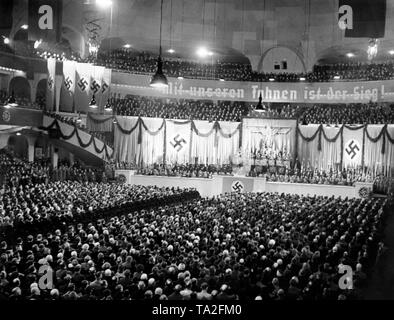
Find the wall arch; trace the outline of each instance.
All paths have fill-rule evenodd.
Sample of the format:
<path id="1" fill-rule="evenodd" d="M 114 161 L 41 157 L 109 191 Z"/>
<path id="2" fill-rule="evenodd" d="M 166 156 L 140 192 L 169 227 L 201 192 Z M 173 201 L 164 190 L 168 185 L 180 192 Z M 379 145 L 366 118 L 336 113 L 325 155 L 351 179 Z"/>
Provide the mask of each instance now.
<path id="1" fill-rule="evenodd" d="M 31 89 L 29 81 L 25 78 L 20 76 L 16 76 L 11 79 L 9 85 L 9 92 L 15 91 L 14 92 L 14 93 L 17 99 L 27 99 L 29 102 L 31 99 Z"/>
<path id="2" fill-rule="evenodd" d="M 8 139 L 7 147 L 9 151 L 13 153 L 17 158 L 28 159 L 28 142 L 27 138 L 23 135 L 19 135 L 13 134 L 15 135 L 11 135 Z"/>
<path id="3" fill-rule="evenodd" d="M 274 46 L 266 50 L 261 57 L 258 66 L 258 71 L 268 73 L 272 72 L 275 73 L 285 72 L 300 73 L 305 73 L 307 69 L 302 53 L 295 49 L 289 46 L 283 45 L 277 45 L 279 46 Z M 274 69 L 275 62 L 282 63 L 282 61 L 287 61 L 287 69 L 285 70 L 281 69 L 277 70 Z"/>
<path id="4" fill-rule="evenodd" d="M 69 43 L 72 50 L 76 52 L 79 52 L 81 56 L 84 56 L 85 52 L 85 39 L 82 33 L 72 26 L 67 24 L 64 24 L 62 28 L 62 38 L 66 39 Z"/>
<path id="5" fill-rule="evenodd" d="M 35 99 L 36 102 L 41 101 L 46 97 L 47 79 L 45 78 L 40 80 L 39 80 L 37 84 L 36 90 L 36 94 Z"/>

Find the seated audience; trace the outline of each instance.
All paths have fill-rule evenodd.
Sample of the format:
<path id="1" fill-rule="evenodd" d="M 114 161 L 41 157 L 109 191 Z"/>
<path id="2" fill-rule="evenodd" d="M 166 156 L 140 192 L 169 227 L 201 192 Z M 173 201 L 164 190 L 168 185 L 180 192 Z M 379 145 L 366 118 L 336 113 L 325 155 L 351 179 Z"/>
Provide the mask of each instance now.
<path id="1" fill-rule="evenodd" d="M 155 164 L 143 167 L 137 169 L 137 174 L 145 175 L 168 176 L 186 177 L 201 178 L 212 178 L 212 174 L 225 175 L 232 175 L 232 165 L 225 165 L 221 166 L 210 164 L 211 165 L 197 164 L 167 164 L 167 165 L 155 163 Z"/>
<path id="2" fill-rule="evenodd" d="M 387 212 L 385 200 L 379 199 L 353 199 L 316 196 L 304 197 L 293 195 L 262 193 L 234 193 L 206 199 L 184 200 L 183 203 L 163 204 L 159 207 L 137 211 L 131 209 L 121 214 L 80 223 L 74 220 L 64 227 L 17 238 L 14 244 L 3 240 L 0 245 L 1 293 L 4 299 L 17 300 L 196 300 L 329 300 L 362 298 L 359 290 L 347 290 L 337 286 L 342 275 L 337 271 L 341 265 L 348 265 L 356 271 L 355 288 L 362 288 L 373 266 L 381 237 L 384 218 Z M 42 265 L 53 269 L 53 286 L 49 288 L 41 286 L 39 270 Z"/>
<path id="3" fill-rule="evenodd" d="M 306 109 L 304 113 L 299 117 L 299 124 L 379 124 L 394 123 L 394 105 L 387 106 L 374 103 L 367 104 L 350 104 L 344 105 L 318 104 Z"/>

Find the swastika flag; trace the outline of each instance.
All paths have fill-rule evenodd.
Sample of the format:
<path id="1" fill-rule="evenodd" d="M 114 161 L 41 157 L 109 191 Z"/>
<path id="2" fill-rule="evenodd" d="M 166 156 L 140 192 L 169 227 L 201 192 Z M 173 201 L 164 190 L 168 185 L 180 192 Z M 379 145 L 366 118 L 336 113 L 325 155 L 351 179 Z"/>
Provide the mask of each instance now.
<path id="1" fill-rule="evenodd" d="M 191 127 L 191 123 L 188 121 L 180 121 L 166 120 L 167 131 L 166 140 L 166 161 L 169 163 L 184 163 L 189 162 L 190 150 Z"/>

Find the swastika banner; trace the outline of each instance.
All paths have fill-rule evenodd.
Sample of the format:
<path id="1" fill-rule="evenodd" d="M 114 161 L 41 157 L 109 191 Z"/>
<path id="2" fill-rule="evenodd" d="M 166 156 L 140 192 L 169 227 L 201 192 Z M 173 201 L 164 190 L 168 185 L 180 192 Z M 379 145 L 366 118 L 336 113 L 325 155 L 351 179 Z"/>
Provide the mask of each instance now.
<path id="1" fill-rule="evenodd" d="M 222 192 L 225 193 L 234 192 L 239 193 L 248 192 L 252 192 L 253 190 L 254 185 L 254 181 L 252 178 L 232 177 L 223 177 L 223 188 Z"/>
<path id="2" fill-rule="evenodd" d="M 49 110 L 54 110 L 55 100 L 55 87 L 56 67 L 56 59 L 52 58 L 48 58 L 50 59 L 47 59 L 47 69 L 48 75 L 47 80 L 46 101 L 46 109 Z"/>
<path id="3" fill-rule="evenodd" d="M 90 64 L 86 63 L 76 63 L 76 85 L 75 89 L 74 102 L 76 111 L 87 112 L 89 111 L 89 103 L 91 98 L 90 94 L 91 78 L 92 73 L 93 75 L 93 70 L 94 66 Z"/>
<path id="4" fill-rule="evenodd" d="M 166 120 L 166 128 L 167 132 L 166 137 L 166 163 L 185 163 L 189 162 L 190 153 L 191 125 L 191 121 L 184 121 Z"/>
<path id="5" fill-rule="evenodd" d="M 111 72 L 111 69 L 109 69 L 105 68 L 101 82 L 100 94 L 98 98 L 100 100 L 96 101 L 98 102 L 100 107 L 104 107 L 108 100 L 110 95 Z"/>
<path id="6" fill-rule="evenodd" d="M 100 105 L 100 104 L 102 93 L 101 89 L 102 83 L 105 67 L 99 66 L 92 66 L 92 71 L 90 85 L 89 89 L 90 89 L 89 94 L 90 100 L 92 97 L 94 93 L 95 97 L 95 98 L 98 105 Z"/>
<path id="7" fill-rule="evenodd" d="M 343 158 L 343 165 L 345 168 L 350 167 L 354 167 L 361 166 L 362 162 L 363 135 L 363 128 L 355 129 L 351 129 L 344 127 L 343 132 L 343 152 L 342 150 Z"/>
<path id="8" fill-rule="evenodd" d="M 72 112 L 73 110 L 74 98 L 76 82 L 76 62 L 67 60 L 63 62 L 63 81 L 61 89 L 61 102 L 60 106 L 62 111 L 67 112 Z"/>

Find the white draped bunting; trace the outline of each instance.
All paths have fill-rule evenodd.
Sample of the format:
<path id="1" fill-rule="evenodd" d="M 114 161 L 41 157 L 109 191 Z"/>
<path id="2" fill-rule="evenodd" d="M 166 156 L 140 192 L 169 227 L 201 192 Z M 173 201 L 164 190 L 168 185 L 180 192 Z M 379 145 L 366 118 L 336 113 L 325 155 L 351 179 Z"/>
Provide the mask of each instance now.
<path id="1" fill-rule="evenodd" d="M 218 122 L 179 120 L 165 120 L 157 118 L 117 117 L 118 124 L 115 125 L 115 155 L 117 160 L 144 164 L 161 163 L 165 159 L 167 163 L 185 163 L 224 164 L 232 162 L 234 156 L 238 155 L 240 136 L 240 123 L 232 122 Z M 357 167 L 363 164 L 376 174 L 381 173 L 392 176 L 394 168 L 394 125 L 387 125 L 388 137 L 381 133 L 385 125 L 368 125 L 365 130 L 363 126 L 353 127 L 332 127 L 315 125 L 299 126 L 297 146 L 298 160 L 315 168 L 326 170 L 341 164 L 345 167 Z M 243 135 L 243 142 L 249 147 L 260 142 L 253 136 L 253 130 L 247 130 Z M 284 136 L 282 142 L 278 141 L 274 142 L 284 145 L 292 145 L 292 138 Z"/>
<path id="2" fill-rule="evenodd" d="M 216 136 L 213 122 L 195 120 L 194 124 L 198 132 L 202 135 L 207 135 L 211 130 L 211 134 L 207 137 L 198 135 L 195 131 L 192 132 L 191 155 L 193 162 L 196 162 L 193 160 L 197 160 L 197 163 L 208 164 L 216 163 L 216 153 L 217 149 L 215 145 Z"/>
<path id="3" fill-rule="evenodd" d="M 309 163 L 313 167 L 320 169 L 328 169 L 336 164 L 342 163 L 343 168 L 349 167 L 354 168 L 361 166 L 362 164 L 369 169 L 369 173 L 376 175 L 382 173 L 387 176 L 393 176 L 394 164 L 394 144 L 391 142 L 394 137 L 394 125 L 388 125 L 387 130 L 391 140 L 382 131 L 385 125 L 368 125 L 364 134 L 364 126 L 344 127 L 331 127 L 323 126 L 323 131 L 321 134 L 321 149 L 319 152 L 319 132 L 320 125 L 299 126 L 300 133 L 298 136 L 298 159 L 306 165 Z M 326 139 L 333 139 L 338 135 L 337 139 L 333 142 Z M 343 130 L 341 137 L 340 130 Z M 310 140 L 311 136 L 315 139 Z"/>
<path id="4" fill-rule="evenodd" d="M 240 145 L 239 146 L 240 132 L 239 127 L 239 123 L 235 122 L 230 122 L 218 121 L 221 128 L 222 134 L 219 132 L 217 133 L 218 137 L 217 144 L 217 163 L 221 165 L 229 163 L 232 157 L 238 152 Z M 233 136 L 226 138 L 221 135 L 227 135 L 231 134 Z"/>
<path id="5" fill-rule="evenodd" d="M 163 162 L 164 142 L 164 132 L 163 119 L 159 118 L 142 118 L 143 122 L 146 127 L 146 130 L 143 125 L 141 128 L 142 137 L 141 146 L 141 162 L 146 165 Z"/>
<path id="6" fill-rule="evenodd" d="M 127 134 L 123 133 L 119 127 L 125 130 L 129 130 L 134 127 L 137 123 L 138 119 L 137 117 L 116 117 L 119 126 L 116 125 L 114 130 L 115 136 L 115 142 L 114 150 L 116 159 L 120 161 L 139 163 L 140 161 L 140 146 L 138 143 L 138 136 L 139 132 L 138 128 L 131 133 Z"/>

